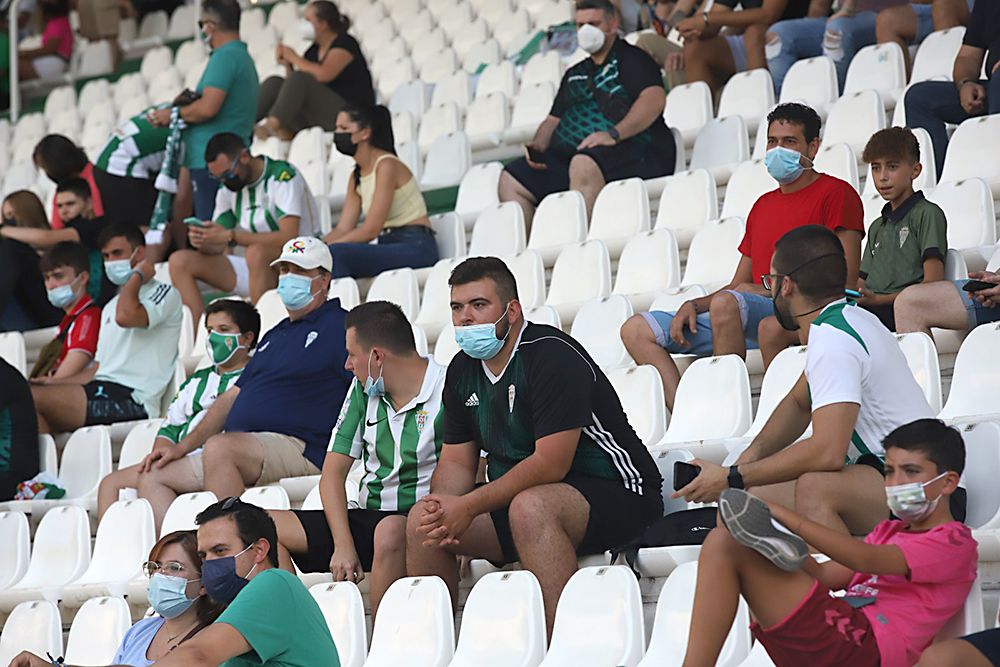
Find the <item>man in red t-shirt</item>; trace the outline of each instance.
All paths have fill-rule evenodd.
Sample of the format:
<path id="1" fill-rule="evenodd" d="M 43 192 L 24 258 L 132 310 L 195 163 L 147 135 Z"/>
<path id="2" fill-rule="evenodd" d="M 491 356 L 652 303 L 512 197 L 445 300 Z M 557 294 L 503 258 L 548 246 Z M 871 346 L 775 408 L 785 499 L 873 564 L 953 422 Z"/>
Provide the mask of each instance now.
<path id="1" fill-rule="evenodd" d="M 813 171 L 812 164 L 820 145 L 820 118 L 813 109 L 795 102 L 778 105 L 768 116 L 766 168 L 779 184 L 778 188 L 761 196 L 753 206 L 747 218 L 745 235 L 739 247 L 742 256 L 732 280 L 726 287 L 710 295 L 687 301 L 675 312 L 645 312 L 632 316 L 621 328 L 622 340 L 636 363 L 653 365 L 659 371 L 663 384 L 667 408 L 672 409 L 680 373 L 670 354 L 722 355 L 735 354 L 745 358 L 746 350 L 758 348 L 758 326 L 773 313 L 772 299 L 761 283 L 761 277 L 769 272 L 775 242 L 789 230 L 804 225 L 822 225 L 834 231 L 843 245 L 847 261 L 847 288 L 856 287 L 864 232 L 862 203 L 857 192 L 845 181 Z M 786 346 L 798 341 L 796 333 L 786 335 Z"/>
<path id="2" fill-rule="evenodd" d="M 86 292 L 89 279 L 89 257 L 87 249 L 79 243 L 69 242 L 60 242 L 48 249 L 40 261 L 48 297 L 53 306 L 63 309 L 66 314 L 59 326 L 59 332 L 55 340 L 63 343 L 53 364 L 45 362 L 44 354 L 40 361 L 45 366 L 37 366 L 33 372 L 32 383 L 45 384 L 53 380 L 63 380 L 79 374 L 91 364 L 96 352 L 100 324 L 101 310 Z"/>

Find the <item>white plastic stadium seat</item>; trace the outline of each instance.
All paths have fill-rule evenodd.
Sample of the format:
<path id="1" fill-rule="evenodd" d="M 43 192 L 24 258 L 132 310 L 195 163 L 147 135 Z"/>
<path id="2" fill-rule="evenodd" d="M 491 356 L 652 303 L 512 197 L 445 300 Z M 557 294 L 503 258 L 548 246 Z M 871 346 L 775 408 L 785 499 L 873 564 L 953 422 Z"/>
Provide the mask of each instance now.
<path id="1" fill-rule="evenodd" d="M 340 298 L 341 307 L 347 310 L 351 310 L 360 303 L 360 296 L 358 284 L 352 277 L 345 277 L 331 280 L 330 287 L 328 291 L 328 299 Z"/>
<path id="2" fill-rule="evenodd" d="M 546 52 L 539 52 L 532 56 L 525 65 L 521 74 L 521 91 L 540 83 L 549 83 L 556 88 L 562 79 L 562 66 L 558 51 L 551 50 Z"/>
<path id="3" fill-rule="evenodd" d="M 681 563 L 670 575 L 659 593 L 649 648 L 639 667 L 678 667 L 682 664 L 689 637 L 690 619 L 694 602 L 697 579 L 698 562 Z M 716 663 L 716 667 L 737 667 L 750 652 L 749 611 L 746 601 L 740 597 L 735 618 Z"/>
<path id="4" fill-rule="evenodd" d="M 969 178 L 961 181 L 946 181 L 941 183 L 931 192 L 927 193 L 927 198 L 942 208 L 948 221 L 947 235 L 949 248 L 960 249 L 994 245 L 997 241 L 994 202 L 989 188 L 984 180 L 979 178 Z"/>
<path id="5" fill-rule="evenodd" d="M 420 68 L 420 79 L 427 83 L 433 84 L 438 82 L 460 69 L 460 67 L 457 56 L 454 50 L 450 48 L 436 50 L 434 54 L 427 58 Z"/>
<path id="6" fill-rule="evenodd" d="M 668 126 L 681 132 L 685 146 L 689 148 L 694 145 L 696 138 L 701 130 L 713 117 L 711 91 L 706 83 L 699 81 L 675 87 L 667 95 L 664 111 L 664 118 Z"/>
<path id="7" fill-rule="evenodd" d="M 587 222 L 586 207 L 582 194 L 578 191 L 570 190 L 551 194 L 542 199 L 536 210 L 527 247 L 540 253 L 546 266 L 549 267 L 553 265 L 562 249 L 570 245 L 581 243 L 585 240 L 587 232 Z"/>
<path id="8" fill-rule="evenodd" d="M 197 16 L 195 15 L 196 7 L 193 5 L 181 5 L 174 10 L 170 17 L 169 25 L 167 33 L 167 39 L 171 41 L 185 39 L 192 37 L 194 33 Z"/>
<path id="9" fill-rule="evenodd" d="M 762 118 L 766 117 L 775 104 L 774 85 L 769 72 L 766 68 L 760 68 L 734 74 L 725 85 L 721 94 L 717 116 L 720 118 L 736 114 L 743 118 L 748 128 L 757 128 Z"/>
<path id="10" fill-rule="evenodd" d="M 462 70 L 471 75 L 478 71 L 484 66 L 501 62 L 503 55 L 499 42 L 489 36 L 489 29 L 485 22 L 477 19 L 458 35 L 453 38 L 451 45 L 462 62 Z"/>
<path id="11" fill-rule="evenodd" d="M 979 326 L 972 330 L 964 340 L 955 360 L 951 387 L 947 401 L 939 415 L 940 419 L 956 422 L 981 421 L 1000 415 L 1000 408 L 991 398 L 990 387 L 995 386 L 997 377 L 1000 376 L 1000 323 L 992 323 Z"/>
<path id="12" fill-rule="evenodd" d="M 163 420 L 159 419 L 139 421 L 132 427 L 122 446 L 117 465 L 118 470 L 140 463 L 151 451 L 158 431 Z"/>
<path id="13" fill-rule="evenodd" d="M 622 566 L 588 567 L 578 570 L 567 583 L 559 599 L 549 650 L 541 665 L 548 667 L 587 665 L 609 665 L 633 667 L 641 660 L 644 650 L 644 627 L 640 590 L 635 576 L 629 568 Z"/>
<path id="14" fill-rule="evenodd" d="M 753 421 L 743 438 L 750 438 L 760 433 L 769 418 L 780 403 L 789 393 L 804 372 L 806 350 L 806 346 L 794 346 L 781 351 L 767 368 L 762 381 L 756 413 Z"/>
<path id="15" fill-rule="evenodd" d="M 766 193 L 777 189 L 778 185 L 774 178 L 770 176 L 762 160 L 752 160 L 740 164 L 733 173 L 726 190 L 720 217 L 724 219 L 731 217 L 736 217 L 746 220 L 751 209 L 759 197 Z"/>
<path id="16" fill-rule="evenodd" d="M 906 70 L 902 48 L 896 42 L 887 42 L 864 47 L 855 54 L 850 63 L 845 82 L 843 95 L 848 95 L 865 90 L 875 90 L 891 109 L 895 106 L 906 83 Z"/>
<path id="17" fill-rule="evenodd" d="M 421 189 L 425 190 L 455 186 L 459 184 L 462 178 L 471 166 L 471 151 L 469 141 L 464 131 L 456 131 L 437 138 L 430 147 L 419 180 Z"/>
<path id="18" fill-rule="evenodd" d="M 633 237 L 627 244 L 621 254 L 612 293 L 625 295 L 637 311 L 646 310 L 658 292 L 678 286 L 680 281 L 680 268 L 679 253 L 676 240 L 670 230 L 661 228 L 643 232 Z"/>
<path id="19" fill-rule="evenodd" d="M 391 119 L 391 125 L 393 133 L 394 142 L 398 144 L 404 141 L 411 141 L 416 139 L 418 130 L 418 125 L 415 117 L 410 111 L 402 111 L 397 113 L 393 113 Z"/>
<path id="20" fill-rule="evenodd" d="M 614 387 L 630 424 L 640 439 L 650 448 L 662 439 L 666 428 L 666 411 L 664 401 L 662 380 L 654 367 L 647 365 L 635 367 L 613 369 L 606 374 Z"/>
<path id="21" fill-rule="evenodd" d="M 547 117 L 555 97 L 555 87 L 550 82 L 539 82 L 528 87 L 523 82 L 520 92 L 515 98 L 509 127 L 505 132 L 504 139 L 507 144 L 514 145 L 528 142 L 533 136 L 539 124 Z"/>
<path id="22" fill-rule="evenodd" d="M 0 590 L 7 588 L 18 582 L 26 573 L 30 559 L 30 547 L 29 526 L 26 515 L 19 512 L 0 512 Z"/>
<path id="23" fill-rule="evenodd" d="M 562 329 L 562 324 L 557 310 L 550 306 L 542 306 L 525 311 L 525 319 L 530 322 L 538 324 L 543 324 L 554 327 L 558 329 Z"/>
<path id="24" fill-rule="evenodd" d="M 856 191 L 860 191 L 858 167 L 856 155 L 850 145 L 843 143 L 831 144 L 827 143 L 821 147 L 815 159 L 814 164 L 816 171 L 838 178 L 850 184 Z"/>
<path id="25" fill-rule="evenodd" d="M 513 45 L 516 39 L 528 33 L 531 27 L 529 18 L 527 14 L 524 10 L 518 9 L 505 15 L 493 25 L 493 36 L 500 44 L 504 52 Z"/>
<path id="26" fill-rule="evenodd" d="M 711 172 L 718 185 L 726 184 L 737 165 L 750 158 L 748 135 L 746 125 L 741 116 L 729 116 L 729 117 L 710 120 L 697 135 L 689 164 L 691 169 L 705 168 Z"/>
<path id="27" fill-rule="evenodd" d="M 454 104 L 461 109 L 468 107 L 472 99 L 472 91 L 468 75 L 461 70 L 435 84 L 430 103 L 433 108 L 442 104 Z"/>
<path id="28" fill-rule="evenodd" d="M 949 141 L 942 174 L 940 176 L 940 181 L 955 181 L 977 177 L 984 179 L 990 187 L 993 198 L 1000 198 L 1000 151 L 996 150 L 996 137 L 1000 135 L 1000 115 L 986 115 L 966 120 L 957 128 Z"/>
<path id="29" fill-rule="evenodd" d="M 113 597 L 95 597 L 86 601 L 75 616 L 67 639 L 65 657 L 67 664 L 80 665 L 99 665 L 112 663 L 122 639 L 132 626 L 129 604 L 121 597 Z"/>
<path id="30" fill-rule="evenodd" d="M 513 98 L 516 91 L 517 79 L 514 64 L 508 60 L 497 64 L 489 65 L 480 73 L 475 94 L 477 99 L 500 91 L 508 99 Z"/>
<path id="31" fill-rule="evenodd" d="M 393 113 L 407 111 L 413 114 L 415 118 L 420 119 L 426 110 L 429 102 L 426 89 L 424 83 L 418 79 L 414 81 L 412 74 L 407 80 L 396 87 L 391 94 L 388 106 Z M 409 67 L 412 71 L 412 62 Z"/>
<path id="32" fill-rule="evenodd" d="M 630 303 L 624 296 L 613 294 L 607 297 L 588 301 L 582 305 L 573 322 L 570 333 L 588 352 L 597 364 L 604 369 L 621 368 L 632 364 L 632 360 L 622 342 L 619 331 L 624 322 L 634 313 Z"/>
<path id="33" fill-rule="evenodd" d="M 524 216 L 520 205 L 515 202 L 505 202 L 489 208 L 480 213 L 473 228 L 468 251 L 469 256 L 496 256 L 519 253 L 526 248 Z"/>
<path id="34" fill-rule="evenodd" d="M 451 360 L 460 350 L 455 338 L 455 332 L 452 323 L 449 321 L 442 330 L 435 343 L 433 352 L 433 356 L 436 362 L 447 367 Z"/>
<path id="35" fill-rule="evenodd" d="M 435 234 L 435 239 L 440 258 L 464 257 L 466 253 L 466 241 L 465 226 L 461 216 L 452 212 L 430 216 L 431 226 Z"/>
<path id="36" fill-rule="evenodd" d="M 27 369 L 26 352 L 24 336 L 19 332 L 8 332 L 4 333 L 0 333 L 0 357 L 20 372 L 23 376 L 27 377 Z"/>
<path id="37" fill-rule="evenodd" d="M 534 575 L 527 571 L 489 573 L 478 580 L 470 592 L 463 611 L 461 631 L 451 667 L 479 667 L 509 665 L 534 667 L 542 661 L 546 650 L 545 619 L 540 587 Z"/>
<path id="38" fill-rule="evenodd" d="M 261 328 L 260 333 L 262 337 L 276 325 L 288 316 L 287 311 L 281 301 L 276 289 L 267 291 L 263 294 L 256 305 L 258 311 L 261 319 Z"/>
<path id="39" fill-rule="evenodd" d="M 480 213 L 491 206 L 499 204 L 498 186 L 503 167 L 503 163 L 495 161 L 472 166 L 463 177 L 459 185 L 454 210 L 463 220 L 469 229 Z"/>
<path id="40" fill-rule="evenodd" d="M 50 434 L 39 434 L 39 448 L 40 472 L 48 472 L 54 475 L 58 476 L 58 456 L 54 439 Z"/>
<path id="41" fill-rule="evenodd" d="M 996 491 L 996 481 L 1000 472 L 1000 423 L 991 421 L 975 424 L 969 424 L 960 426 L 966 449 L 966 465 L 962 480 L 968 494 L 966 524 L 972 528 L 996 530 L 1000 528 L 1000 495 Z"/>
<path id="42" fill-rule="evenodd" d="M 610 261 L 607 250 L 602 241 L 588 241 L 583 243 L 566 247 L 560 254 L 553 269 L 545 304 L 554 307 L 559 313 L 560 318 L 565 326 L 571 325 L 577 311 L 582 304 L 591 299 L 605 297 L 610 294 L 611 286 Z"/>
<path id="43" fill-rule="evenodd" d="M 801 102 L 816 110 L 821 116 L 825 116 L 830 106 L 839 98 L 839 88 L 835 65 L 828 56 L 818 56 L 795 62 L 785 75 L 780 93 L 780 103 Z"/>
<path id="44" fill-rule="evenodd" d="M 387 301 L 397 304 L 402 310 L 407 319 L 412 321 L 416 316 L 419 306 L 419 289 L 414 270 L 410 268 L 403 268 L 383 272 L 375 277 L 370 287 L 366 298 L 368 302 L 379 300 Z"/>
<path id="45" fill-rule="evenodd" d="M 663 441 L 668 444 L 739 437 L 746 433 L 751 424 L 752 410 L 749 378 L 744 361 L 737 354 L 696 359 L 681 377 L 677 390 L 672 415 Z"/>
<path id="46" fill-rule="evenodd" d="M 590 228 L 587 236 L 587 240 L 600 240 L 604 242 L 612 258 L 617 259 L 628 241 L 637 234 L 649 230 L 650 226 L 649 200 L 643 180 L 638 177 L 609 182 L 601 190 L 597 197 L 592 211 Z"/>
<path id="47" fill-rule="evenodd" d="M 966 31 L 965 26 L 958 26 L 951 28 L 933 32 L 922 41 L 913 62 L 910 83 L 932 80 L 951 80 L 953 76 L 953 64 L 960 48 Z"/>
<path id="48" fill-rule="evenodd" d="M 476 99 L 468 108 L 464 127 L 464 131 L 468 135 L 470 146 L 473 151 L 492 149 L 500 146 L 503 141 L 505 129 L 509 126 L 507 98 L 500 92 L 495 92 L 485 95 L 477 95 Z"/>
<path id="49" fill-rule="evenodd" d="M 525 250 L 519 253 L 511 255 L 505 255 L 501 257 L 514 276 L 518 290 L 519 300 L 525 310 L 540 308 L 545 300 L 545 269 L 540 255 L 532 250 Z"/>
<path id="50" fill-rule="evenodd" d="M 934 414 L 940 413 L 942 403 L 942 391 L 939 362 L 936 348 L 932 339 L 921 331 L 907 334 L 897 334 L 896 338 L 903 352 L 909 367 L 917 383 L 923 391 Z"/>
<path id="51" fill-rule="evenodd" d="M 427 110 L 421 120 L 418 136 L 418 143 L 422 151 L 427 152 L 438 138 L 461 129 L 461 113 L 457 105 L 453 101 L 434 106 Z"/>
<path id="52" fill-rule="evenodd" d="M 195 518 L 199 513 L 210 505 L 219 501 L 213 492 L 207 491 L 180 494 L 169 506 L 163 520 L 161 527 L 161 536 L 180 530 L 191 530 L 196 529 Z"/>
<path id="53" fill-rule="evenodd" d="M 696 234 L 691 242 L 684 274 L 681 285 L 701 284 L 712 290 L 727 284 L 734 274 L 741 256 L 738 250 L 744 231 L 743 221 L 734 218 L 706 224 Z"/>
<path id="54" fill-rule="evenodd" d="M 290 502 L 287 491 L 280 486 L 262 486 L 247 489 L 240 497 L 241 501 L 269 510 L 286 510 L 290 509 Z"/>
<path id="55" fill-rule="evenodd" d="M 61 656 L 63 647 L 62 624 L 59 611 L 54 602 L 43 600 L 25 602 L 17 606 L 6 620 L 0 635 L 0 664 L 9 664 L 16 655 L 26 650 L 38 655 L 49 653 L 55 657 Z"/>
<path id="56" fill-rule="evenodd" d="M 654 228 L 665 228 L 672 231 L 680 249 L 687 249 L 696 233 L 706 223 L 719 217 L 716 186 L 710 171 L 703 169 L 692 170 L 665 177 Z"/>
<path id="57" fill-rule="evenodd" d="M 429 341 L 436 341 L 442 330 L 451 322 L 450 299 L 450 290 L 448 282 L 451 272 L 459 261 L 452 258 L 445 258 L 438 261 L 428 273 L 419 312 L 414 322 L 423 329 Z"/>
<path id="58" fill-rule="evenodd" d="M 962 608 L 949 620 L 945 624 L 935 637 L 935 641 L 941 641 L 958 638 L 979 632 L 985 629 L 984 608 L 981 581 L 982 575 L 978 574 L 976 578 Z"/>
<path id="59" fill-rule="evenodd" d="M 309 591 L 320 607 L 336 646 L 341 667 L 360 667 L 365 664 L 365 658 L 367 651 L 367 638 L 364 603 L 360 592 L 354 582 L 339 582 L 318 584 L 311 587 Z"/>
<path id="60" fill-rule="evenodd" d="M 872 134 L 886 127 L 885 111 L 879 94 L 873 90 L 866 90 L 842 96 L 833 106 L 827 119 L 823 136 L 823 143 L 828 145 L 834 143 L 847 143 L 854 151 L 856 155 L 860 155 Z"/>
<path id="61" fill-rule="evenodd" d="M 446 667 L 454 654 L 454 622 L 449 591 L 442 579 L 432 577 L 410 577 L 399 579 L 390 586 L 382 600 L 374 626 L 370 651 L 365 664 L 369 667 L 393 667 L 402 664 L 418 667 Z"/>

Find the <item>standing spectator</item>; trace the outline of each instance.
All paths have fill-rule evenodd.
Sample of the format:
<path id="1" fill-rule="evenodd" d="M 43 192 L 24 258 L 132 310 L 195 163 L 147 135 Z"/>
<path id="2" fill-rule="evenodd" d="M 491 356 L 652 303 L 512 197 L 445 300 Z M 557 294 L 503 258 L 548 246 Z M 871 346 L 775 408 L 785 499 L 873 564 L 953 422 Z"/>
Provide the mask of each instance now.
<path id="1" fill-rule="evenodd" d="M 189 173 L 194 199 L 194 216 L 201 220 L 210 220 L 213 213 L 219 181 L 213 177 L 206 164 L 206 148 L 211 138 L 220 133 L 232 133 L 249 143 L 254 123 L 254 110 L 258 96 L 259 81 L 255 66 L 244 42 L 240 41 L 239 29 L 241 10 L 237 0 L 203 0 L 199 23 L 199 38 L 211 51 L 207 65 L 196 87 L 199 99 L 181 108 L 180 115 L 188 127 L 184 133 L 184 165 Z M 149 114 L 150 121 L 156 126 L 167 127 L 170 123 L 171 108 L 157 110 Z M 182 174 L 178 184 L 188 183 L 188 178 Z"/>
<path id="2" fill-rule="evenodd" d="M 580 0 L 575 4 L 579 46 L 591 56 L 570 68 L 564 75 L 551 110 L 526 148 L 526 156 L 507 164 L 499 183 L 500 201 L 515 201 L 523 208 L 526 225 L 530 226 L 535 208 L 546 195 L 569 189 L 580 191 L 585 199 L 588 218 L 599 191 L 608 182 L 633 177 L 651 178 L 672 174 L 675 164 L 675 148 L 672 134 L 663 121 L 665 93 L 659 68 L 646 54 L 617 36 L 618 26 L 613 5 L 607 0 Z"/>
<path id="3" fill-rule="evenodd" d="M 41 203 L 33 192 L 23 190 L 9 194 L 2 202 L 2 220 L 0 224 L 0 331 L 24 331 L 52 326 L 58 322 L 62 315 L 60 310 L 51 306 L 46 299 L 44 283 L 39 267 L 39 255 L 27 242 L 14 238 L 25 232 L 44 232 L 49 230 L 44 210 Z"/>
<path id="4" fill-rule="evenodd" d="M 353 157 L 356 164 L 338 224 L 324 239 L 329 244 L 333 260 L 333 274 L 335 278 L 348 276 L 361 277 L 375 276 L 384 271 L 404 267 L 419 268 L 431 266 L 438 261 L 438 250 L 423 197 L 414 175 L 404 163 L 396 157 L 389 109 L 380 105 L 373 107 L 351 107 L 339 113 L 334 141 L 339 152 Z"/>
<path id="5" fill-rule="evenodd" d="M 116 224 L 107 226 L 99 236 L 107 276 L 119 289 L 119 293 L 103 309 L 96 358 L 97 364 L 76 375 L 32 387 L 40 430 L 47 433 L 71 431 L 82 426 L 159 417 L 161 397 L 175 373 L 182 316 L 180 297 L 176 290 L 155 280 L 153 267 L 145 258 L 145 242 L 142 232 L 133 225 Z"/>
<path id="6" fill-rule="evenodd" d="M 117 69 L 117 65 L 121 60 L 122 54 L 118 39 L 120 20 L 122 16 L 122 7 L 121 0 L 77 0 L 75 7 L 79 16 L 79 32 L 82 37 L 91 42 L 107 40 L 111 48 L 113 63 L 113 69 Z"/>
<path id="7" fill-rule="evenodd" d="M 38 431 L 31 391 L 24 376 L 4 359 L 0 358 L 0 422 L 6 426 L 0 430 L 0 499 L 12 499 L 19 483 L 34 477 L 39 473 L 39 456 Z"/>
<path id="8" fill-rule="evenodd" d="M 39 0 L 42 24 L 42 47 L 20 51 L 18 55 L 19 80 L 23 81 L 34 79 L 53 79 L 65 73 L 68 69 L 74 46 L 73 32 L 69 19 L 70 8 L 68 0 Z"/>
<path id="9" fill-rule="evenodd" d="M 40 267 L 43 273 L 49 303 L 65 312 L 56 337 L 41 350 L 38 360 L 30 374 L 33 383 L 42 384 L 80 374 L 90 365 L 96 354 L 100 328 L 101 310 L 88 293 L 87 286 L 90 274 L 90 262 L 88 250 L 78 243 L 63 241 L 49 248 L 41 258 Z"/>
<path id="10" fill-rule="evenodd" d="M 204 151 L 210 174 L 225 186 L 217 193 L 214 214 L 201 223 L 188 226 L 189 242 L 195 248 L 175 251 L 168 260 L 172 282 L 182 294 L 184 302 L 191 310 L 195 322 L 203 311 L 203 300 L 197 281 L 203 281 L 212 287 L 257 301 L 264 292 L 275 287 L 276 279 L 271 264 L 281 253 L 284 244 L 295 236 L 315 236 L 319 230 L 314 198 L 305 180 L 295 167 L 285 161 L 251 155 L 242 138 L 230 133 L 221 133 L 212 138 Z M 239 246 L 245 247 L 245 255 L 227 254 L 227 250 Z"/>
<path id="11" fill-rule="evenodd" d="M 776 241 L 788 230 L 807 224 L 820 224 L 834 231 L 840 240 L 848 263 L 846 287 L 855 288 L 863 231 L 863 207 L 857 192 L 846 182 L 812 170 L 812 162 L 819 150 L 820 118 L 813 109 L 797 103 L 788 103 L 777 106 L 768 116 L 766 169 L 778 183 L 778 188 L 761 196 L 750 210 L 743 240 L 739 247 L 741 257 L 733 278 L 727 287 L 712 294 L 687 301 L 674 312 L 654 311 L 635 314 L 621 328 L 622 340 L 636 363 L 653 365 L 661 376 L 667 408 L 672 409 L 680 373 L 670 354 L 722 355 L 735 354 L 745 358 L 747 349 L 754 349 L 761 341 L 757 327 L 772 316 L 774 307 L 769 292 L 759 284 L 769 270 Z M 798 340 L 782 331 L 782 348 Z"/>
<path id="12" fill-rule="evenodd" d="M 306 6 L 300 28 L 303 38 L 313 42 L 302 56 L 290 47 L 279 43 L 276 48 L 276 58 L 286 69 L 286 77 L 271 76 L 261 84 L 257 106 L 255 134 L 261 138 L 277 135 L 283 140 L 290 140 L 300 130 L 318 125 L 326 131 L 334 131 L 337 115 L 347 106 L 370 106 L 375 104 L 375 96 L 370 72 L 358 42 L 347 32 L 351 24 L 349 19 L 340 13 L 336 5 L 328 0 L 315 0 Z"/>
<path id="13" fill-rule="evenodd" d="M 971 117 L 1000 113 L 1000 76 L 996 75 L 1000 67 L 1000 3 L 981 0 L 974 5 L 962 45 L 955 60 L 953 72 L 953 83 L 945 81 L 928 81 L 915 84 L 908 91 L 904 99 L 908 127 L 923 128 L 929 132 L 934 146 L 937 173 L 942 175 L 948 143 L 947 123 L 958 124 Z M 982 79 L 979 75 L 985 64 L 986 77 Z"/>

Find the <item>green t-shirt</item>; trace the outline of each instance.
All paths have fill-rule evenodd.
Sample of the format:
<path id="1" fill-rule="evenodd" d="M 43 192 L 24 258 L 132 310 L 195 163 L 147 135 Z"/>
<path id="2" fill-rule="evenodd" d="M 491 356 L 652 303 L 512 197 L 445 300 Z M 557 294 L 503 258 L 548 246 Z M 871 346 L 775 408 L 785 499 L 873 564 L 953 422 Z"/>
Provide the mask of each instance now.
<path id="1" fill-rule="evenodd" d="M 189 168 L 205 168 L 206 164 L 204 157 L 208 141 L 215 135 L 222 132 L 230 132 L 249 140 L 253 127 L 259 88 L 258 74 L 245 42 L 234 40 L 219 47 L 212 52 L 204 72 L 196 88 L 200 94 L 208 87 L 217 88 L 227 92 L 223 103 L 217 115 L 205 123 L 190 125 L 184 134 L 185 142 L 185 165 Z"/>
<path id="2" fill-rule="evenodd" d="M 947 225 L 944 213 L 937 205 L 925 199 L 922 192 L 917 191 L 893 212 L 887 203 L 881 216 L 873 222 L 868 231 L 866 245 L 861 262 L 859 275 L 865 282 L 865 287 L 875 294 L 892 294 L 923 280 L 923 261 L 929 258 L 939 258 L 943 263 L 947 248 Z"/>
<path id="3" fill-rule="evenodd" d="M 276 667 L 340 667 L 339 657 L 326 622 L 318 605 L 298 578 L 283 570 L 272 568 L 257 575 L 249 582 L 215 622 L 229 625 L 239 632 L 251 647 L 252 651 L 224 662 L 224 667 L 236 667 L 266 665 Z"/>

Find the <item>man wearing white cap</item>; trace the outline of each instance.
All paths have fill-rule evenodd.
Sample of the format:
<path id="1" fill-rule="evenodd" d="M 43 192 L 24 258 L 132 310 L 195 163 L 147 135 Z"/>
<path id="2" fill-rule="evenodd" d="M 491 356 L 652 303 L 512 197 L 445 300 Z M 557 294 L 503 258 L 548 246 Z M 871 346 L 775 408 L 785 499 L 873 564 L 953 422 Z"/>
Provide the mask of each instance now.
<path id="1" fill-rule="evenodd" d="M 312 237 L 297 237 L 284 244 L 280 257 L 272 263 L 279 273 L 278 293 L 290 315 L 265 334 L 237 384 L 217 398 L 199 425 L 177 444 L 158 447 L 145 459 L 139 481 L 139 495 L 151 503 L 158 520 L 178 494 L 205 489 L 220 497 L 239 496 L 246 487 L 273 483 L 288 476 L 319 475 L 331 432 L 353 377 L 345 368 L 345 311 L 337 300 L 327 301 L 332 261 L 327 245 Z"/>

